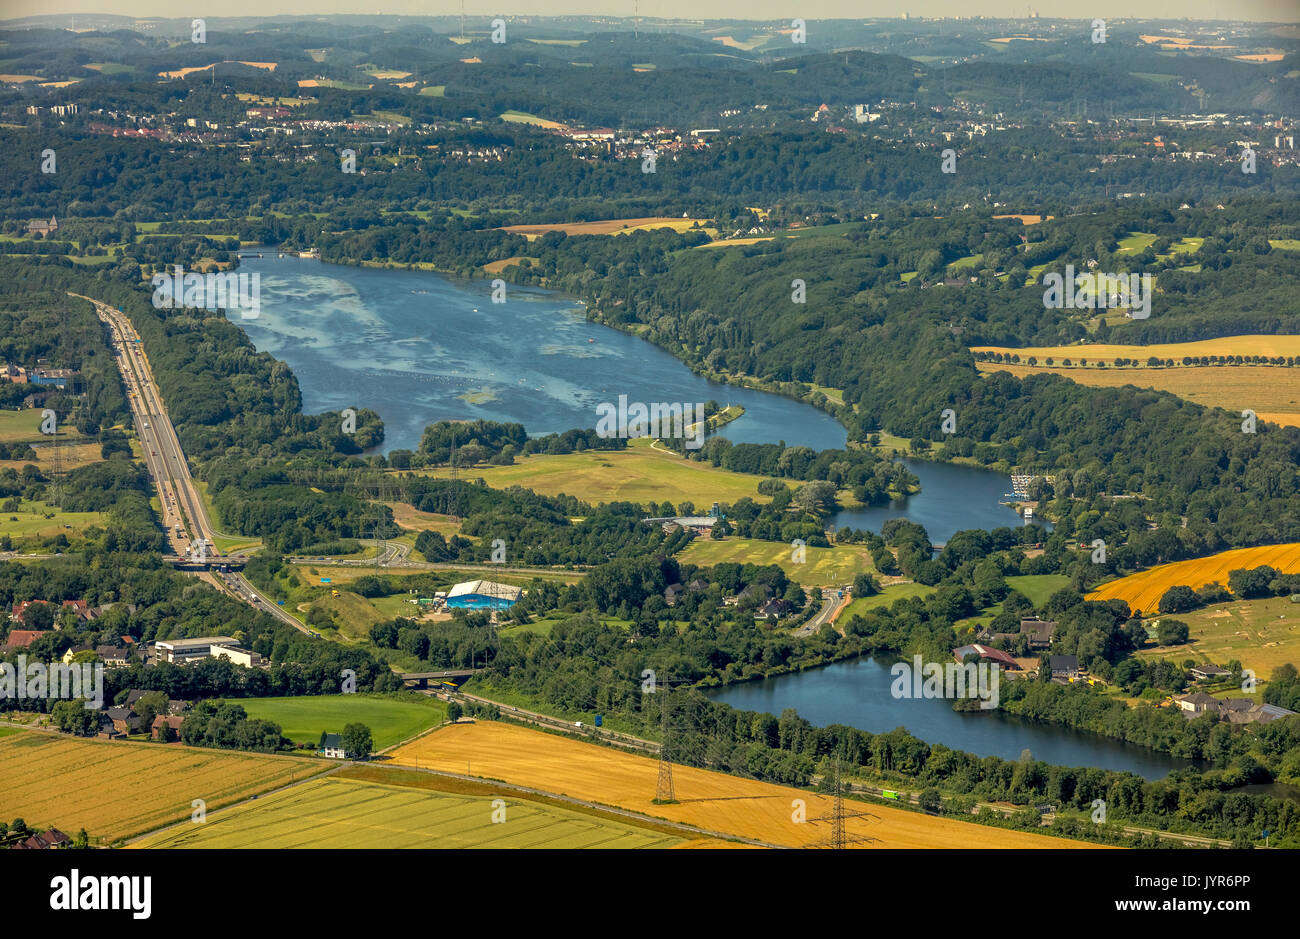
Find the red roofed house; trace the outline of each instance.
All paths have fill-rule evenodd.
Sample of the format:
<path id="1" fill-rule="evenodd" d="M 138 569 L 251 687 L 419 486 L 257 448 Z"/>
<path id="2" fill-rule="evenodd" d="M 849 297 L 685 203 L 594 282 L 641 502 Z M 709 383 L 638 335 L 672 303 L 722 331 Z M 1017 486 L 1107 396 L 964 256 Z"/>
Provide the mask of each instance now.
<path id="1" fill-rule="evenodd" d="M 0 646 L 0 652 L 8 652 L 28 647 L 35 639 L 50 632 L 46 630 L 12 630 L 3 646 Z"/>

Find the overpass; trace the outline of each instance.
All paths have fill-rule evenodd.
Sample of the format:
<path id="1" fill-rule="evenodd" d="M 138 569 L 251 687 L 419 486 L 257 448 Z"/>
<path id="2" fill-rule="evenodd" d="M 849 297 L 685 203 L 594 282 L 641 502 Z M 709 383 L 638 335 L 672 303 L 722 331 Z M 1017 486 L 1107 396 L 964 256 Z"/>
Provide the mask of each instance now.
<path id="1" fill-rule="evenodd" d="M 179 570 L 190 572 L 201 571 L 215 571 L 226 572 L 243 570 L 247 562 L 246 558 L 235 556 L 220 556 L 203 560 L 187 557 L 172 555 L 163 555 L 163 561 Z"/>
<path id="2" fill-rule="evenodd" d="M 449 681 L 453 679 L 465 679 L 484 670 L 479 668 L 477 669 L 459 669 L 436 671 L 398 673 L 398 677 L 408 686 L 423 689 L 428 687 L 429 681 Z"/>

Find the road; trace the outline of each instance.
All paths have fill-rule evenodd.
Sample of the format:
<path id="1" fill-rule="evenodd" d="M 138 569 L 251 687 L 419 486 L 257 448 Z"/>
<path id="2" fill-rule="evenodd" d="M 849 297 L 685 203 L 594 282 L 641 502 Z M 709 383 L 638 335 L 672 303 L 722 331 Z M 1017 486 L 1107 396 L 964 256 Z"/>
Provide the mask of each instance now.
<path id="1" fill-rule="evenodd" d="M 112 337 L 111 345 L 123 379 L 147 468 L 157 487 L 163 511 L 163 524 L 174 554 L 184 558 L 193 543 L 205 542 L 208 559 L 220 558 L 213 539 L 217 535 L 193 480 L 183 450 L 159 392 L 140 337 L 126 316 L 107 304 L 78 294 L 69 294 L 92 303 L 100 319 L 108 325 Z M 214 573 L 214 577 L 235 596 L 257 609 L 267 612 L 304 633 L 315 634 L 255 588 L 241 573 Z"/>
<path id="2" fill-rule="evenodd" d="M 847 594 L 841 601 L 838 590 L 827 588 L 822 590 L 822 607 L 816 615 L 802 626 L 794 630 L 793 635 L 802 637 L 813 635 L 825 624 L 832 621 L 850 600 L 851 596 Z"/>

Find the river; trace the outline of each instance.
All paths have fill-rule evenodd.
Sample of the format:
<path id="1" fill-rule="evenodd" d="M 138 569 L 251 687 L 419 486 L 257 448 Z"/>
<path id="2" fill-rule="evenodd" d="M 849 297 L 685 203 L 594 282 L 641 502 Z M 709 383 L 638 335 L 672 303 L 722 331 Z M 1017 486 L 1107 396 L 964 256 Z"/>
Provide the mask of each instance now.
<path id="1" fill-rule="evenodd" d="M 767 712 L 779 716 L 783 709 L 792 708 L 815 725 L 845 724 L 872 733 L 883 733 L 902 726 L 918 739 L 983 756 L 1015 760 L 1028 748 L 1034 758 L 1051 764 L 1131 771 L 1148 779 L 1160 779 L 1173 769 L 1192 764 L 1156 750 L 1069 728 L 1024 720 L 998 711 L 973 713 L 953 711 L 951 701 L 940 699 L 896 699 L 890 694 L 891 678 L 888 661 L 865 658 L 708 691 L 710 698 L 742 710 Z"/>

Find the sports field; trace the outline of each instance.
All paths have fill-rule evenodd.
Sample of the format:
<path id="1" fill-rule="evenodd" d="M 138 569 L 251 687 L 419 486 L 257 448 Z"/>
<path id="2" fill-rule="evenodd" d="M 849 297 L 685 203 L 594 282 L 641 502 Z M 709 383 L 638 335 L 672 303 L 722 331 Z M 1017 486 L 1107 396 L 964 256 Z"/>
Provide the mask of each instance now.
<path id="1" fill-rule="evenodd" d="M 1140 367 L 1108 368 L 1015 365 L 981 362 L 976 364 L 981 373 L 1004 371 L 1021 378 L 1031 374 L 1052 373 L 1089 387 L 1120 387 L 1127 385 L 1169 392 L 1189 401 L 1208 407 L 1221 407 L 1237 413 L 1248 408 L 1254 411 L 1259 419 L 1290 426 L 1300 426 L 1300 370 L 1273 366 L 1252 365 L 1230 366 L 1181 366 L 1158 368 Z"/>
<path id="2" fill-rule="evenodd" d="M 804 587 L 839 585 L 850 583 L 856 574 L 874 570 L 869 550 L 863 545 L 838 545 L 830 548 L 806 547 L 804 563 L 794 563 L 792 547 L 787 543 L 756 540 L 731 536 L 719 541 L 697 537 L 678 557 L 681 561 L 702 566 L 710 566 L 727 562 L 780 566 L 789 578 Z"/>
<path id="3" fill-rule="evenodd" d="M 1180 663 L 1187 659 L 1222 665 L 1236 658 L 1244 667 L 1254 670 L 1257 678 L 1267 681 L 1278 666 L 1288 663 L 1300 666 L 1300 604 L 1293 603 L 1286 597 L 1217 603 L 1205 609 L 1170 616 L 1188 624 L 1191 640 L 1190 644 L 1141 650 L 1136 655 L 1167 659 Z"/>
<path id="4" fill-rule="evenodd" d="M 829 823 L 794 822 L 794 800 L 805 801 L 807 819 L 831 814 L 833 800 L 806 791 L 685 766 L 672 767 L 677 803 L 655 805 L 654 800 L 658 768 L 656 760 L 507 724 L 480 722 L 448 725 L 392 752 L 393 762 L 462 773 L 469 763 L 472 774 L 631 810 L 769 844 L 799 848 L 829 838 Z M 845 820 L 846 835 L 875 837 L 879 842 L 852 845 L 889 848 L 1014 847 L 1060 848 L 1084 846 L 1078 843 L 1031 833 L 998 829 L 881 806 L 871 806 L 875 818 L 850 817 Z"/>
<path id="5" fill-rule="evenodd" d="M 411 737 L 445 720 L 447 711 L 442 703 L 425 697 L 415 700 L 355 694 L 336 695 L 230 699 L 244 708 L 250 717 L 268 720 L 280 725 L 284 736 L 296 742 L 306 742 L 315 747 L 323 732 L 340 733 L 345 724 L 357 722 L 367 725 L 370 729 L 375 751 L 381 750 Z"/>
<path id="6" fill-rule="evenodd" d="M 191 748 L 175 745 L 86 740 L 28 731 L 0 738 L 0 818 L 21 817 L 34 826 L 52 825 L 70 833 L 84 827 L 91 836 L 112 840 L 142 833 L 191 816 L 193 799 L 202 799 L 209 810 L 321 772 L 319 761 L 277 756 Z"/>
<path id="7" fill-rule="evenodd" d="M 1282 573 L 1300 573 L 1300 542 L 1230 550 L 1203 558 L 1180 561 L 1162 565 L 1102 584 L 1085 598 L 1091 600 L 1123 599 L 1134 610 L 1149 615 L 1157 614 L 1159 598 L 1172 586 L 1183 585 L 1195 589 L 1213 582 L 1227 586 L 1230 571 L 1237 569 L 1248 569 L 1264 565 L 1272 566 Z"/>
<path id="8" fill-rule="evenodd" d="M 660 848 L 677 846 L 683 838 L 512 796 L 460 794 L 333 776 L 299 785 L 211 817 L 203 824 L 182 824 L 135 843 L 132 847 L 161 848 L 407 848 L 605 848 Z"/>
<path id="9" fill-rule="evenodd" d="M 733 502 L 747 496 L 761 503 L 770 500 L 756 491 L 761 476 L 735 473 L 653 448 L 651 439 L 634 440 L 626 451 L 598 451 L 553 455 L 534 455 L 519 459 L 511 466 L 479 466 L 459 469 L 461 476 L 483 478 L 489 487 L 502 489 L 516 484 L 545 495 L 567 494 L 592 504 L 617 501 L 630 501 L 638 503 L 692 501 L 700 512 L 714 501 Z M 449 477 L 449 468 L 438 468 L 431 475 Z"/>

